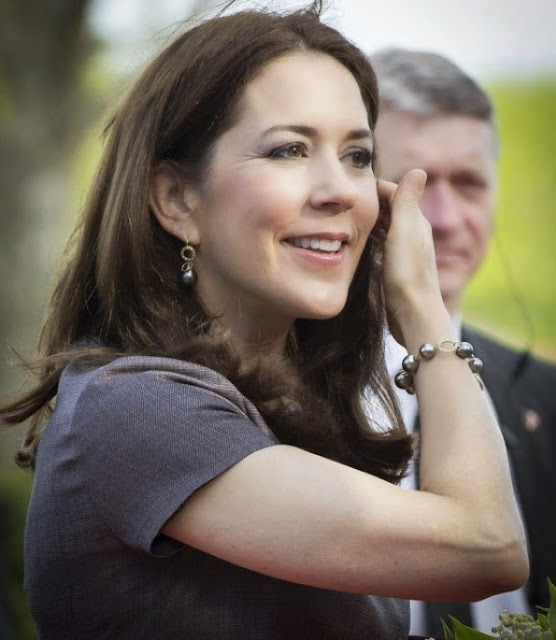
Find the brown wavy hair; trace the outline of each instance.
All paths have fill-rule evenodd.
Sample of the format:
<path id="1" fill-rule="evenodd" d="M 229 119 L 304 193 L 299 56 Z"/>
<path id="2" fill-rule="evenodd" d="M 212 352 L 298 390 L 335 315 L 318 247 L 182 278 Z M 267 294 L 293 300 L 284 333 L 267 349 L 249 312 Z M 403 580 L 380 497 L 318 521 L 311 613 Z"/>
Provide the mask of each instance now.
<path id="1" fill-rule="evenodd" d="M 286 352 L 282 357 L 248 362 L 232 348 L 225 331 L 207 313 L 195 293 L 185 294 L 180 284 L 180 241 L 162 229 L 149 207 L 149 187 L 154 168 L 161 162 L 172 163 L 189 181 L 201 181 L 216 139 L 235 124 L 245 86 L 270 62 L 291 52 L 312 51 L 332 56 L 349 70 L 358 84 L 372 130 L 376 123 L 378 98 L 375 74 L 366 56 L 337 31 L 321 21 L 322 2 L 316 1 L 305 9 L 284 14 L 267 11 L 246 11 L 214 17 L 185 31 L 156 57 L 135 83 L 107 127 L 105 150 L 80 223 L 70 242 L 68 262 L 53 293 L 39 343 L 39 358 L 27 365 L 38 373 L 36 386 L 0 409 L 4 423 L 15 424 L 31 417 L 30 429 L 16 460 L 22 466 L 33 466 L 43 424 L 54 407 L 61 373 L 70 360 L 94 367 L 124 355 L 155 355 L 185 359 L 212 368 L 230 379 L 257 407 L 280 441 L 336 460 L 394 482 L 400 479 L 412 451 L 412 440 L 404 430 L 385 367 L 383 349 L 384 307 L 381 295 L 384 225 L 379 222 L 371 233 L 351 285 L 345 309 L 332 320 L 297 320 L 290 333 Z M 370 389 L 393 425 L 385 431 L 367 419 L 362 407 L 363 390 Z"/>

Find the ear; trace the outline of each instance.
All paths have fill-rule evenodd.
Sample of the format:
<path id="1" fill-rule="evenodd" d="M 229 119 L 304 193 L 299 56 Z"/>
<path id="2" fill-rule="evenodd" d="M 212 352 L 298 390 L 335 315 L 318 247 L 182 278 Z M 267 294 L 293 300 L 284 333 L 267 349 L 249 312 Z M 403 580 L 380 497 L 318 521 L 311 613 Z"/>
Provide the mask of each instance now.
<path id="1" fill-rule="evenodd" d="M 200 243 L 200 235 L 193 214 L 196 208 L 198 199 L 196 191 L 192 186 L 186 184 L 184 180 L 172 166 L 166 163 L 160 163 L 155 169 L 151 178 L 149 190 L 149 203 L 153 212 L 161 226 L 169 233 L 183 241 L 188 241 L 194 245 Z"/>

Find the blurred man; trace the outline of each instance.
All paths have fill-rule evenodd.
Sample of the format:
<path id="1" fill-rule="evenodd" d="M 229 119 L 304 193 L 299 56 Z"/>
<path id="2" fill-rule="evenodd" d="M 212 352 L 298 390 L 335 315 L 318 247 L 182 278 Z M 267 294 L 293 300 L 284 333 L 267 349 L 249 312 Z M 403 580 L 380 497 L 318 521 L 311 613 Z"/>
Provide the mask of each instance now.
<path id="1" fill-rule="evenodd" d="M 436 54 L 390 48 L 370 56 L 379 79 L 381 106 L 376 132 L 379 177 L 396 182 L 411 168 L 423 168 L 429 176 L 421 207 L 432 228 L 442 295 L 460 338 L 473 343 L 475 354 L 485 362 L 483 375 L 487 395 L 496 413 L 506 441 L 514 476 L 516 492 L 526 527 L 530 552 L 531 574 L 526 588 L 466 606 L 459 603 L 412 603 L 412 634 L 443 635 L 438 617 L 450 615 L 487 633 L 498 623 L 498 614 L 505 609 L 526 613 L 535 612 L 535 605 L 548 605 L 547 576 L 556 581 L 556 377 L 556 366 L 535 359 L 526 352 L 516 352 L 468 328 L 461 320 L 461 303 L 465 286 L 485 257 L 492 228 L 495 203 L 496 167 L 498 142 L 491 101 L 478 84 L 447 59 Z M 415 398 L 400 390 L 399 396 L 404 419 L 410 431 L 417 423 L 417 404 Z M 392 372 L 398 371 L 406 351 L 394 342 L 388 352 Z M 409 485 L 415 487 L 415 477 L 409 479 Z"/>

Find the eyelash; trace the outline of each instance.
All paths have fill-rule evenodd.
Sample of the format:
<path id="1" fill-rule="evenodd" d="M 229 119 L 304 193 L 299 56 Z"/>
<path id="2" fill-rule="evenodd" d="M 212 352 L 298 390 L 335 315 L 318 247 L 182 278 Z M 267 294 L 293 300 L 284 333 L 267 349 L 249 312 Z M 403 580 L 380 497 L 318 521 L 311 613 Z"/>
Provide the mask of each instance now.
<path id="1" fill-rule="evenodd" d="M 306 147 L 301 143 L 295 142 L 282 145 L 272 150 L 267 156 L 271 158 L 282 159 L 287 159 L 299 157 L 305 157 L 306 153 Z M 291 156 L 287 155 L 287 152 L 298 149 L 302 155 L 300 156 Z"/>
<path id="2" fill-rule="evenodd" d="M 307 151 L 306 146 L 302 143 L 296 142 L 294 143 L 289 143 L 273 149 L 268 155 L 268 157 L 278 159 L 293 159 L 307 156 Z M 346 157 L 354 158 L 359 155 L 361 158 L 359 162 L 354 162 L 353 166 L 358 169 L 365 169 L 369 167 L 374 163 L 375 157 L 375 153 L 363 148 L 352 150 Z M 288 152 L 293 150 L 298 150 L 301 155 L 291 156 L 287 155 Z"/>
<path id="3" fill-rule="evenodd" d="M 361 155 L 361 160 L 359 164 L 360 165 L 355 167 L 363 169 L 370 167 L 374 165 L 375 157 L 374 152 L 370 151 L 367 149 L 357 149 L 349 154 L 352 158 L 357 155 Z"/>

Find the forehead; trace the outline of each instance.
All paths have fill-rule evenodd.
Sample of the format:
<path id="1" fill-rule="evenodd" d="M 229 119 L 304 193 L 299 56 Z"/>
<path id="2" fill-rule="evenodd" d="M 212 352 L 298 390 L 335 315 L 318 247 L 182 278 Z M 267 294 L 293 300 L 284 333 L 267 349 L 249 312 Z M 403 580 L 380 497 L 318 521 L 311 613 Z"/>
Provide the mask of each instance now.
<path id="1" fill-rule="evenodd" d="M 255 118 L 261 121 L 271 121 L 281 117 L 286 121 L 293 119 L 314 122 L 321 118 L 328 120 L 333 112 L 338 121 L 349 122 L 349 126 L 353 126 L 353 120 L 357 121 L 357 126 L 368 126 L 368 117 L 358 84 L 350 71 L 335 59 L 328 55 L 314 52 L 297 52 L 285 55 L 270 62 L 247 86 L 239 105 L 239 118 Z"/>
<path id="2" fill-rule="evenodd" d="M 496 144 L 494 132 L 489 122 L 466 116 L 456 115 L 442 115 L 426 117 L 418 117 L 406 112 L 385 109 L 379 116 L 376 131 L 379 161 L 387 165 L 398 164 L 402 170 L 415 167 L 419 167 L 431 172 L 474 170 L 487 174 L 494 174 L 496 162 Z"/>

